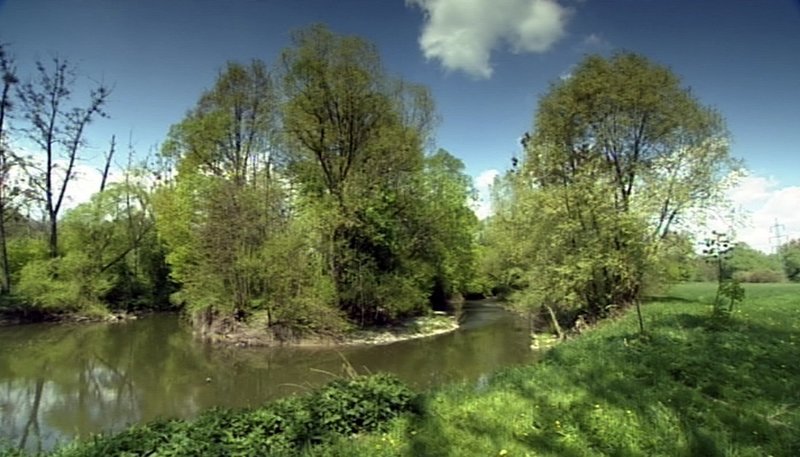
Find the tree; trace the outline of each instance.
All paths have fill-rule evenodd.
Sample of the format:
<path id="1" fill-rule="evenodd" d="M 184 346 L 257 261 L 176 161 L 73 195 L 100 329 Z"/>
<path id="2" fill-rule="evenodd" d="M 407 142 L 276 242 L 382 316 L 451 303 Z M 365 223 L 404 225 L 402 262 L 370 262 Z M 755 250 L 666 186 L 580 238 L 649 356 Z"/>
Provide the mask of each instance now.
<path id="1" fill-rule="evenodd" d="M 783 245 L 779 250 L 779 254 L 782 260 L 785 273 L 787 278 L 791 281 L 796 282 L 800 282 L 800 239 L 794 239 Z"/>
<path id="2" fill-rule="evenodd" d="M 36 79 L 23 84 L 18 93 L 23 115 L 29 124 L 27 135 L 40 149 L 45 156 L 43 168 L 35 171 L 32 182 L 41 193 L 49 226 L 49 257 L 54 258 L 59 255 L 58 236 L 58 217 L 70 182 L 74 177 L 74 167 L 79 158 L 78 154 L 85 141 L 84 135 L 89 124 L 96 118 L 106 116 L 103 108 L 110 93 L 108 88 L 101 84 L 91 90 L 85 107 L 69 106 L 73 93 L 73 89 L 76 79 L 75 69 L 65 60 L 57 57 L 52 60 L 52 66 L 49 70 L 41 61 L 36 63 Z M 60 164 L 58 160 L 64 160 L 66 164 Z"/>
<path id="3" fill-rule="evenodd" d="M 581 310 L 596 318 L 602 316 L 615 306 L 638 305 L 646 281 L 666 240 L 690 210 L 711 204 L 720 196 L 723 180 L 737 165 L 728 155 L 727 134 L 721 115 L 701 104 L 670 70 L 635 54 L 621 53 L 609 58 L 589 56 L 579 65 L 571 78 L 555 83 L 539 103 L 534 131 L 524 137 L 525 158 L 519 170 L 510 175 L 514 192 L 510 222 L 525 227 L 520 233 L 530 256 L 526 264 L 531 286 L 526 289 L 528 303 L 543 303 Z"/>
<path id="4" fill-rule="evenodd" d="M 169 249 L 168 259 L 173 277 L 182 287 L 178 297 L 188 304 L 198 322 L 211 322 L 217 313 L 222 318 L 243 317 L 265 300 L 266 287 L 259 265 L 264 243 L 282 229 L 287 215 L 285 193 L 274 169 L 277 122 L 276 94 L 272 78 L 263 62 L 254 61 L 247 65 L 231 62 L 220 73 L 213 87 L 201 96 L 195 108 L 179 123 L 173 126 L 160 154 L 176 164 L 177 172 L 175 179 L 158 189 L 156 199 L 158 229 Z"/>
<path id="5" fill-rule="evenodd" d="M 742 282 L 781 282 L 785 280 L 784 269 L 779 256 L 774 254 L 770 255 L 754 249 L 745 243 L 740 242 L 735 244 L 734 248 L 726 265 L 726 270 L 724 276 L 738 280 Z"/>
<path id="6" fill-rule="evenodd" d="M 285 163 L 289 177 L 319 216 L 325 265 L 336 288 L 338 305 L 352 317 L 363 323 L 386 320 L 417 310 L 426 304 L 434 270 L 420 237 L 416 236 L 426 223 L 420 211 L 422 206 L 418 193 L 424 165 L 423 151 L 433 119 L 431 98 L 424 88 L 390 78 L 383 71 L 378 53 L 372 45 L 357 37 L 338 36 L 320 25 L 294 33 L 292 46 L 282 54 L 284 107 L 283 112 Z"/>
<path id="7" fill-rule="evenodd" d="M 424 184 L 422 188 L 423 202 L 427 203 L 424 218 L 430 228 L 425 245 L 435 270 L 432 297 L 434 304 L 440 304 L 455 294 L 466 292 L 475 275 L 476 265 L 476 241 L 475 237 L 479 220 L 467 204 L 475 197 L 471 178 L 465 173 L 464 164 L 444 149 L 440 149 L 435 153 L 426 157 L 424 169 Z"/>
<path id="8" fill-rule="evenodd" d="M 0 43 L 0 78 L 2 78 L 2 93 L 0 97 L 0 262 L 3 273 L 0 288 L 0 294 L 8 294 L 11 289 L 11 276 L 7 244 L 6 221 L 10 200 L 14 192 L 10 185 L 11 175 L 11 169 L 15 162 L 15 157 L 12 156 L 7 140 L 7 117 L 12 108 L 11 97 L 11 90 L 19 81 L 16 75 L 16 71 L 13 61 L 6 51 L 3 43 Z"/>

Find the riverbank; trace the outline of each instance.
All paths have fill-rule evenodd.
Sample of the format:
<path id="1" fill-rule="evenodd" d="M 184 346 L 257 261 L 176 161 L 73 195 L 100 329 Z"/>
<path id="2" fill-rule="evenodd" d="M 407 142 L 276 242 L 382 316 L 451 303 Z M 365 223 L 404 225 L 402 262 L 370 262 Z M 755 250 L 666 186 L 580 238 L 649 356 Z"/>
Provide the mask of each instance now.
<path id="1" fill-rule="evenodd" d="M 435 336 L 457 330 L 460 327 L 456 316 L 439 313 L 427 316 L 419 316 L 406 319 L 396 324 L 384 327 L 362 328 L 357 328 L 337 334 L 305 335 L 290 335 L 279 338 L 273 333 L 264 331 L 265 325 L 263 321 L 256 318 L 247 323 L 238 323 L 229 326 L 223 331 L 218 331 L 207 337 L 214 343 L 241 347 L 282 346 L 311 347 L 381 345 L 402 341 Z"/>
<path id="2" fill-rule="evenodd" d="M 404 413 L 377 426 L 331 436 L 309 448 L 294 449 L 286 455 L 354 456 L 500 456 L 602 456 L 606 455 L 721 456 L 800 455 L 800 367 L 796 362 L 800 341 L 800 284 L 747 284 L 747 298 L 730 319 L 711 318 L 711 305 L 715 292 L 713 284 L 686 284 L 643 306 L 647 334 L 640 336 L 634 312 L 602 323 L 577 338 L 568 339 L 545 353 L 540 362 L 502 370 L 469 383 L 450 384 L 421 394 Z M 198 449 L 211 446 L 248 455 L 267 453 L 264 443 L 282 441 L 281 433 L 265 434 L 275 424 L 292 434 L 295 416 L 270 405 L 260 410 L 225 414 L 204 414 L 202 421 L 176 421 L 177 435 L 159 425 L 142 425 L 101 441 L 109 447 L 99 448 L 94 442 L 79 443 L 51 454 L 60 457 L 115 455 L 146 446 L 166 452 L 183 445 Z M 372 408 L 360 390 L 348 391 L 357 402 L 344 409 L 354 413 Z M 380 392 L 392 392 L 401 387 L 379 387 Z M 220 436 L 221 430 L 234 430 L 232 436 Z M 118 453 L 99 453 L 111 449 Z"/>
<path id="3" fill-rule="evenodd" d="M 639 336 L 635 313 L 602 323 L 579 337 L 570 339 L 549 350 L 537 364 L 502 370 L 483 382 L 445 386 L 425 395 L 421 413 L 396 419 L 385 433 L 363 434 L 354 439 L 341 440 L 314 455 L 339 456 L 526 456 L 594 456 L 617 455 L 680 456 L 781 456 L 800 455 L 800 366 L 796 362 L 800 347 L 800 284 L 747 284 L 747 298 L 731 319 L 712 318 L 710 313 L 715 291 L 714 284 L 686 284 L 643 306 L 647 333 Z"/>
<path id="4" fill-rule="evenodd" d="M 139 313 L 103 311 L 101 312 L 97 311 L 78 313 L 54 313 L 20 312 L 0 310 L 0 327 L 22 325 L 40 323 L 66 324 L 73 323 L 96 323 L 100 322 L 119 323 L 138 319 L 144 312 Z"/>

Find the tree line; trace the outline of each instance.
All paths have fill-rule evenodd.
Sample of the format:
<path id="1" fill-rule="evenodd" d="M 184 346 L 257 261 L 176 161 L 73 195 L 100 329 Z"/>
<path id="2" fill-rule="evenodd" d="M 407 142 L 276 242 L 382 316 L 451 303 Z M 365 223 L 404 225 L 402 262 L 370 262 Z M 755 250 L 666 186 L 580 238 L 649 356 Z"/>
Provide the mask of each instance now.
<path id="1" fill-rule="evenodd" d="M 122 181 L 105 183 L 115 144 L 108 149 L 103 185 L 90 201 L 62 214 L 66 189 L 73 181 L 89 124 L 103 116 L 110 91 L 101 85 L 90 93 L 84 105 L 73 105 L 74 68 L 59 58 L 50 65 L 39 63 L 30 82 L 20 83 L 11 57 L 3 50 L 4 115 L 19 124 L 11 129 L 4 120 L 2 221 L 3 269 L 8 279 L 3 292 L 5 308 L 32 313 L 72 311 L 102 313 L 111 308 L 135 309 L 170 305 L 184 307 L 202 332 L 220 332 L 239 321 L 254 320 L 273 332 L 337 332 L 347 326 L 381 324 L 423 312 L 468 289 L 475 267 L 474 233 L 478 222 L 468 205 L 474 190 L 462 162 L 445 150 L 429 151 L 437 118 L 428 88 L 388 75 L 374 46 L 361 38 L 337 35 L 321 25 L 293 33 L 292 42 L 272 67 L 261 61 L 229 62 L 184 118 L 172 127 L 158 154 L 145 164 L 129 164 Z M 38 163 L 13 152 L 21 138 L 38 147 Z M 31 205 L 37 217 L 22 209 Z M 11 183 L 22 175 L 24 183 Z"/>
<path id="2" fill-rule="evenodd" d="M 0 257 L 2 306 L 7 311 L 43 315 L 71 312 L 104 314 L 110 309 L 182 307 L 202 333 L 224 332 L 239 322 L 252 322 L 277 335 L 297 332 L 336 333 L 348 327 L 390 323 L 464 294 L 507 294 L 517 306 L 552 319 L 601 318 L 619 307 L 638 306 L 645 294 L 672 280 L 702 279 L 707 272 L 695 259 L 687 226 L 694 214 L 719 202 L 740 164 L 729 155 L 729 137 L 722 115 L 701 103 L 671 70 L 636 54 L 620 53 L 611 57 L 587 56 L 568 79 L 556 81 L 539 101 L 533 127 L 522 139 L 523 156 L 493 186 L 494 215 L 480 223 L 469 207 L 475 191 L 461 161 L 445 150 L 432 150 L 437 117 L 428 88 L 387 74 L 375 46 L 358 37 L 337 35 L 321 25 L 294 32 L 290 44 L 271 67 L 262 61 L 228 62 L 183 119 L 172 126 L 157 155 L 137 164 L 131 150 L 122 180 L 107 181 L 117 142 L 111 138 L 100 187 L 90 201 L 64 213 L 65 195 L 74 178 L 90 125 L 104 116 L 111 90 L 101 84 L 76 103 L 75 70 L 65 59 L 37 64 L 32 78 L 22 83 L 7 48 L 0 45 L 0 72 L 4 77 L 0 110 Z M 784 247 L 785 277 L 797 280 L 796 241 Z M 33 147 L 36 160 L 14 150 L 22 141 Z M 747 258 L 748 250 L 741 246 L 736 255 Z"/>

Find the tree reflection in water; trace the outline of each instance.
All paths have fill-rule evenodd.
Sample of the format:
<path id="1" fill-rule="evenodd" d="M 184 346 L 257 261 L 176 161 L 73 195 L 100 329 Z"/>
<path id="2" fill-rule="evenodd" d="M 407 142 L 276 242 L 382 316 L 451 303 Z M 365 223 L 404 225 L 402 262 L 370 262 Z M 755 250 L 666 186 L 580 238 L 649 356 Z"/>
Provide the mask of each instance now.
<path id="1" fill-rule="evenodd" d="M 239 407 L 256 406 L 266 401 L 319 385 L 332 379 L 329 373 L 342 373 L 342 356 L 359 371 L 390 371 L 417 389 L 461 379 L 474 380 L 501 367 L 532 360 L 525 322 L 491 305 L 468 305 L 463 329 L 453 333 L 376 347 L 318 348 L 246 348 L 214 347 L 194 339 L 189 329 L 175 315 L 157 315 L 122 324 L 60 325 L 35 325 L 0 328 L 0 437 L 33 451 L 50 449 L 59 442 L 162 417 L 191 417 L 212 406 Z"/>

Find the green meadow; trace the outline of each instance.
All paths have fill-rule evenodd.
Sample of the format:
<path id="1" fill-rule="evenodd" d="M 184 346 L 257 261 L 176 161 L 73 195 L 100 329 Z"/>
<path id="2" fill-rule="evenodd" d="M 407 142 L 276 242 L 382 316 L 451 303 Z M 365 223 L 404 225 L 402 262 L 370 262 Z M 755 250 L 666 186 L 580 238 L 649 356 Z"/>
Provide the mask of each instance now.
<path id="1" fill-rule="evenodd" d="M 697 283 L 676 286 L 665 296 L 655 298 L 644 306 L 647 334 L 639 336 L 634 312 L 606 323 L 549 351 L 540 363 L 501 371 L 487 382 L 476 385 L 451 385 L 425 396 L 423 412 L 394 421 L 387 432 L 342 440 L 320 454 L 343 456 L 606 456 L 800 456 L 800 284 L 747 284 L 745 301 L 729 319 L 711 318 L 711 304 L 715 295 L 715 284 Z"/>

